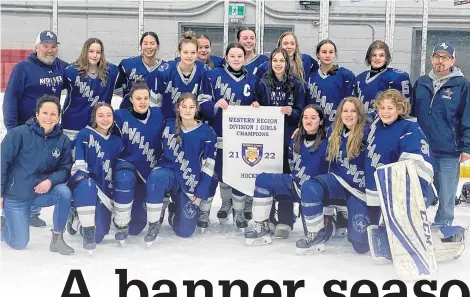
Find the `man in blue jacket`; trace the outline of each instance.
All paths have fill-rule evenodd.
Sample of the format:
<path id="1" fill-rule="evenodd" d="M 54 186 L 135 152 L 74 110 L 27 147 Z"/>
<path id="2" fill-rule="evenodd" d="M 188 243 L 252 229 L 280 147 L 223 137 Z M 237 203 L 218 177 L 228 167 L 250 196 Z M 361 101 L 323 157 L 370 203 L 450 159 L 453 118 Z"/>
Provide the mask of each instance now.
<path id="1" fill-rule="evenodd" d="M 451 44 L 444 42 L 435 45 L 431 57 L 432 69 L 429 74 L 419 77 L 413 89 L 412 100 L 412 115 L 416 116 L 419 124 L 427 138 L 434 157 L 434 184 L 438 193 L 439 204 L 434 223 L 440 225 L 451 225 L 454 218 L 455 198 L 459 179 L 460 163 L 470 159 L 470 82 L 463 75 L 460 69 L 454 66 L 456 61 L 455 47 Z"/>
<path id="2" fill-rule="evenodd" d="M 36 99 L 44 95 L 52 95 L 60 98 L 64 80 L 63 78 L 64 70 L 68 64 L 57 58 L 58 46 L 57 35 L 51 31 L 43 31 L 38 34 L 32 54 L 26 59 L 16 64 L 11 73 L 4 95 L 3 108 L 4 122 L 8 131 L 15 127 L 22 125 L 34 115 L 36 104 Z M 39 218 L 40 207 L 33 207 L 31 211 L 30 225 L 37 227 L 45 227 L 46 223 Z"/>

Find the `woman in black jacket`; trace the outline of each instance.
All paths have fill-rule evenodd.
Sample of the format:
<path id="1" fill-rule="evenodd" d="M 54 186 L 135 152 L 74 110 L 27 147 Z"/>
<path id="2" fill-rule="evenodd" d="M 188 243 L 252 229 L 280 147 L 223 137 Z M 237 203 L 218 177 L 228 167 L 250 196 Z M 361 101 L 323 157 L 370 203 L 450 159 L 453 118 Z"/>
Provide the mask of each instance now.
<path id="1" fill-rule="evenodd" d="M 37 100 L 36 114 L 24 124 L 9 131 L 1 144 L 1 183 L 0 206 L 3 210 L 6 223 L 2 228 L 1 239 L 14 249 L 23 249 L 29 243 L 29 218 L 31 206 L 47 207 L 55 205 L 53 220 L 54 225 L 50 247 L 50 252 L 57 252 L 63 255 L 68 255 L 74 253 L 73 249 L 66 244 L 63 239 L 63 233 L 70 207 L 72 193 L 64 183 L 69 179 L 72 165 L 71 143 L 67 136 L 63 134 L 61 126 L 58 124 L 61 110 L 58 97 L 45 95 Z"/>

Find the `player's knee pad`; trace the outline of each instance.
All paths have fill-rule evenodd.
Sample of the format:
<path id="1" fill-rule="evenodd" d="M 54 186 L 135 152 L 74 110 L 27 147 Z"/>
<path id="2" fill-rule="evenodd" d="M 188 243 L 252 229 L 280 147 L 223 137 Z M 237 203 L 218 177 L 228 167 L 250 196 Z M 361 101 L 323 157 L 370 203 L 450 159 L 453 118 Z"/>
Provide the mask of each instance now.
<path id="1" fill-rule="evenodd" d="M 76 207 L 89 206 L 95 206 L 97 202 L 98 198 L 97 193 L 97 187 L 96 182 L 90 178 L 86 178 L 79 181 L 73 191 L 73 196 L 72 198 L 75 202 Z"/>
<path id="2" fill-rule="evenodd" d="M 170 175 L 174 175 L 172 171 L 164 168 L 160 168 L 158 169 L 154 169 L 151 173 L 147 179 L 146 187 L 147 193 L 147 202 L 152 203 L 163 203 L 163 198 L 165 194 L 168 190 L 170 186 Z"/>
<path id="3" fill-rule="evenodd" d="M 143 221 L 139 218 L 132 218 L 130 221 L 128 226 L 129 234 L 135 236 L 139 235 L 143 230 L 145 227 L 147 223 L 147 221 Z"/>
<path id="4" fill-rule="evenodd" d="M 134 197 L 133 197 L 136 184 L 136 177 L 133 171 L 126 169 L 121 169 L 116 172 L 114 178 L 115 182 L 114 183 L 114 200 L 119 203 L 128 203 L 132 201 Z"/>
<path id="5" fill-rule="evenodd" d="M 322 186 L 319 181 L 315 179 L 310 179 L 312 180 L 305 181 L 302 186 L 301 189 L 301 201 L 310 203 L 323 202 L 324 198 L 324 190 Z"/>
<path id="6" fill-rule="evenodd" d="M 199 218 L 200 208 L 192 203 L 187 196 L 183 192 L 179 192 L 175 198 L 175 216 L 173 222 L 173 229 L 176 234 L 181 237 L 190 237 L 195 231 L 198 218 Z"/>
<path id="7" fill-rule="evenodd" d="M 256 177 L 255 184 L 254 196 L 257 197 L 273 197 L 272 190 L 274 187 L 274 183 L 273 179 L 271 175 L 267 173 L 261 173 Z"/>
<path id="8" fill-rule="evenodd" d="M 95 242 L 98 244 L 102 242 L 104 238 L 107 234 L 101 234 L 95 233 Z"/>

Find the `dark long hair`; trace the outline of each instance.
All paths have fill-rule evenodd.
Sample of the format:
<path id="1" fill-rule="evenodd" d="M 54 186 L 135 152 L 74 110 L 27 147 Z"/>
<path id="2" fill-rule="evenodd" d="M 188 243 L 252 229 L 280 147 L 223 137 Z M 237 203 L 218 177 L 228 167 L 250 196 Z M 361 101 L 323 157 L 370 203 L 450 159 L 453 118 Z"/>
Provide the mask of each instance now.
<path id="1" fill-rule="evenodd" d="M 329 39 L 324 39 L 317 45 L 316 50 L 317 58 L 320 60 L 318 57 L 319 54 L 322 46 L 326 44 L 330 44 L 334 47 L 335 53 L 336 58 L 338 54 L 337 49 L 337 48 L 334 42 Z M 333 76 L 339 68 L 339 65 L 335 64 L 334 64 L 332 68 L 326 73 Z M 319 61 L 320 63 L 322 62 L 320 61 Z"/>
<path id="2" fill-rule="evenodd" d="M 324 118 L 324 114 L 323 110 L 319 105 L 315 104 L 309 104 L 303 109 L 298 125 L 298 131 L 294 138 L 294 152 L 298 154 L 300 150 L 302 142 L 306 139 L 307 132 L 303 126 L 303 118 L 305 110 L 311 108 L 315 110 L 318 114 L 320 119 L 320 124 L 316 136 L 314 143 L 311 149 L 312 152 L 316 151 L 322 142 L 326 137 L 326 130 Z"/>
<path id="3" fill-rule="evenodd" d="M 274 49 L 271 53 L 270 58 L 270 68 L 266 72 L 263 77 L 263 78 L 267 83 L 271 90 L 274 90 L 276 86 L 276 82 L 278 81 L 272 68 L 272 61 L 274 57 L 277 53 L 281 53 L 285 60 L 286 65 L 285 70 L 283 77 L 282 83 L 282 90 L 287 94 L 291 94 L 294 86 L 293 78 L 294 76 L 292 73 L 289 57 L 286 50 L 279 47 Z"/>

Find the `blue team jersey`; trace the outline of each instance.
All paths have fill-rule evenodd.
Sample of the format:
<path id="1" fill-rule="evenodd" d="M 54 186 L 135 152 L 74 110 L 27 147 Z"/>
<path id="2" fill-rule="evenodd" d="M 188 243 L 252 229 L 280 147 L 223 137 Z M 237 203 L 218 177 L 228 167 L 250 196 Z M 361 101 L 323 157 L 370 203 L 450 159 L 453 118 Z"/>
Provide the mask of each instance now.
<path id="1" fill-rule="evenodd" d="M 210 119 L 212 128 L 214 129 L 218 137 L 222 137 L 222 110 L 214 106 L 219 99 L 225 99 L 229 105 L 237 105 L 246 106 L 251 105 L 254 101 L 258 101 L 259 93 L 261 88 L 259 81 L 256 76 L 247 73 L 238 78 L 228 71 L 228 69 L 224 67 L 225 68 L 217 68 L 206 72 L 202 80 L 200 93 L 198 99 L 200 106 L 200 111 L 206 118 Z"/>
<path id="2" fill-rule="evenodd" d="M 173 170 L 181 188 L 189 197 L 195 196 L 206 201 L 213 193 L 217 184 L 214 178 L 214 171 L 217 147 L 217 137 L 211 127 L 201 122 L 194 128 L 187 130 L 181 127 L 178 134 L 181 139 L 181 143 L 177 143 L 177 137 L 175 134 L 175 120 L 172 119 L 168 121 L 163 133 L 162 139 L 163 153 L 158 164 L 159 167 L 169 168 Z"/>
<path id="3" fill-rule="evenodd" d="M 317 104 L 321 106 L 324 112 L 326 121 L 325 120 L 326 127 L 330 126 L 335 121 L 336 111 L 341 101 L 346 97 L 351 96 L 355 78 L 354 74 L 346 68 L 340 67 L 335 74 L 323 74 L 319 68 L 317 70 L 310 73 L 310 77 L 307 79 L 308 85 L 308 94 L 307 104 Z"/>
<path id="4" fill-rule="evenodd" d="M 110 104 L 112 99 L 115 86 L 119 70 L 115 64 L 108 63 L 108 72 L 105 85 L 99 77 L 95 77 L 85 74 L 81 75 L 78 70 L 78 65 L 75 63 L 68 66 L 65 70 L 65 86 L 68 92 L 65 100 L 61 123 L 65 133 L 69 138 L 73 140 L 79 131 L 90 124 L 91 112 L 94 106 L 99 102 L 105 102 Z"/>
<path id="5" fill-rule="evenodd" d="M 377 167 L 405 160 L 413 160 L 416 165 L 422 188 L 424 197 L 429 195 L 430 184 L 432 183 L 434 173 L 433 172 L 432 161 L 428 143 L 420 127 L 415 118 L 398 119 L 390 125 L 386 125 L 378 118 L 371 124 L 370 131 L 367 140 L 366 160 L 365 164 L 366 190 L 367 204 L 371 206 L 380 206 L 380 202 L 377 191 L 374 175 Z"/>
<path id="6" fill-rule="evenodd" d="M 145 182 L 149 174 L 156 164 L 161 155 L 162 151 L 161 141 L 162 133 L 165 123 L 163 115 L 159 107 L 151 107 L 148 111 L 146 120 L 140 120 L 133 116 L 131 110 L 125 109 L 116 110 L 114 115 L 115 125 L 121 137 L 123 145 L 123 149 L 119 157 L 118 163 L 121 160 L 131 164 L 135 169 L 142 180 Z"/>
<path id="7" fill-rule="evenodd" d="M 189 77 L 185 77 L 178 66 L 178 62 L 169 62 L 169 68 L 163 71 L 162 78 L 163 84 L 160 84 L 161 89 L 154 92 L 163 94 L 161 108 L 162 106 L 162 111 L 166 119 L 174 118 L 176 117 L 175 110 L 175 104 L 181 94 L 186 92 L 194 94 L 196 97 L 198 96 L 202 78 L 204 74 L 209 68 L 201 62 L 196 61 Z"/>
<path id="8" fill-rule="evenodd" d="M 269 59 L 267 56 L 263 55 L 256 55 L 252 60 L 244 65 L 245 68 L 247 72 L 258 77 L 258 73 L 260 66 L 264 63 L 269 61 Z M 224 58 L 221 63 L 221 65 L 223 68 L 226 63 Z"/>
<path id="9" fill-rule="evenodd" d="M 72 175 L 71 179 L 72 183 L 77 180 L 80 176 L 93 179 L 99 188 L 108 198 L 111 197 L 113 185 L 112 187 L 113 174 L 117 159 L 122 149 L 122 143 L 119 137 L 111 134 L 104 136 L 91 127 L 87 127 L 79 131 L 74 142 L 75 160 L 72 169 Z"/>
<path id="10" fill-rule="evenodd" d="M 291 115 L 285 115 L 284 128 L 284 144 L 286 148 L 289 145 L 291 136 L 298 125 L 302 111 L 306 104 L 306 85 L 294 76 L 292 82 L 292 86 L 289 88 L 282 82 L 275 80 L 275 87 L 272 89 L 264 77 L 260 82 L 261 88 L 259 94 L 259 102 L 261 106 L 292 106 L 292 111 Z"/>
<path id="11" fill-rule="evenodd" d="M 315 152 L 312 152 L 312 148 L 314 141 L 309 142 L 305 140 L 301 144 L 299 153 L 294 153 L 294 139 L 292 139 L 289 148 L 289 163 L 291 171 L 291 175 L 294 182 L 294 187 L 299 197 L 301 196 L 300 194 L 301 187 L 305 181 L 309 180 L 314 177 L 328 172 L 328 162 L 326 159 L 327 139 L 324 139 Z"/>
<path id="12" fill-rule="evenodd" d="M 339 155 L 334 160 L 330 162 L 330 171 L 344 188 L 359 199 L 364 201 L 366 201 L 365 190 L 365 179 L 364 166 L 365 150 L 362 150 L 358 157 L 350 159 L 347 156 L 347 150 L 346 150 L 348 138 L 350 133 L 349 131 L 344 130 L 341 135 L 341 139 Z M 366 126 L 364 130 L 363 144 L 365 149 L 366 140 L 370 126 Z M 328 130 L 327 136 L 328 140 L 330 139 L 332 130 L 333 130 L 331 126 Z"/>
<path id="13" fill-rule="evenodd" d="M 119 73 L 116 85 L 116 89 L 122 88 L 122 94 L 123 100 L 120 106 L 121 109 L 126 109 L 132 106 L 130 100 L 129 93 L 133 84 L 136 80 L 143 80 L 148 84 L 149 89 L 154 90 L 158 89 L 158 84 L 160 83 L 160 79 L 161 72 L 169 68 L 168 63 L 162 60 L 158 60 L 156 65 L 150 68 L 143 61 L 141 55 L 129 58 L 123 59 L 119 65 Z M 161 102 L 161 94 L 153 93 L 151 96 L 151 106 L 158 106 L 159 102 Z M 151 78 L 150 74 L 154 74 Z M 155 71 L 159 70 L 159 72 Z"/>
<path id="14" fill-rule="evenodd" d="M 401 70 L 392 68 L 386 68 L 386 69 L 372 77 L 370 77 L 370 71 L 366 71 L 356 76 L 354 87 L 353 95 L 359 97 L 364 104 L 367 112 L 370 117 L 375 117 L 375 110 L 373 104 L 376 98 L 379 93 L 389 89 L 395 89 L 401 92 L 409 102 L 411 94 L 411 87 L 409 74 Z"/>

